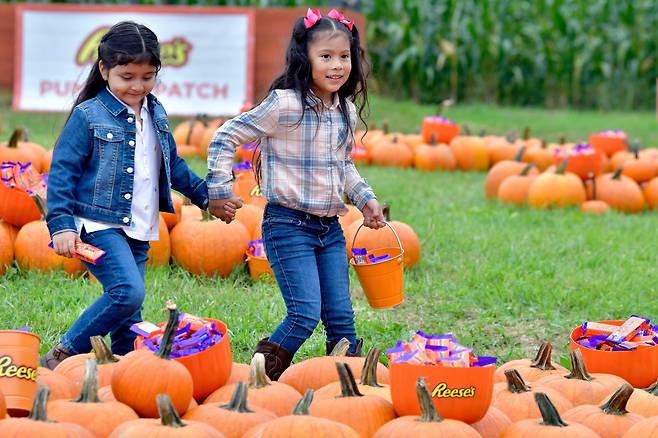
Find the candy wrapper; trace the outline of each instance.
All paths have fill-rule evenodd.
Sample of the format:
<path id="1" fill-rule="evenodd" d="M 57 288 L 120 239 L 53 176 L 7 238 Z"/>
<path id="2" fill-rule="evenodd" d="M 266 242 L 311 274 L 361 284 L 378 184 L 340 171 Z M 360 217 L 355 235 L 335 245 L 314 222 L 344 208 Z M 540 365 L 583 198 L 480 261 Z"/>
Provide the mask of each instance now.
<path id="1" fill-rule="evenodd" d="M 442 366 L 447 367 L 479 367 L 492 365 L 496 365 L 496 358 L 487 356 L 475 356 L 470 348 L 464 346 L 458 343 L 455 337 L 452 333 L 439 334 L 428 334 L 422 331 L 417 331 L 410 342 L 405 342 L 398 340 L 394 346 L 386 351 L 387 356 L 391 362 Z"/>
<path id="2" fill-rule="evenodd" d="M 367 248 L 361 248 L 354 247 L 352 250 L 352 255 L 354 259 L 355 264 L 363 265 L 364 264 L 373 264 L 388 260 L 392 257 L 388 254 L 384 254 L 377 256 L 373 254 L 368 252 Z"/>
<path id="3" fill-rule="evenodd" d="M 616 138 L 625 139 L 627 138 L 627 135 L 623 130 L 619 129 L 613 129 L 611 130 L 607 130 L 599 132 L 598 131 L 595 135 L 606 137 L 612 137 Z"/>
<path id="4" fill-rule="evenodd" d="M 173 358 L 188 356 L 198 353 L 211 347 L 218 343 L 222 338 L 222 334 L 218 329 L 216 323 L 194 315 L 185 313 L 180 313 L 178 327 L 173 340 L 171 356 Z M 131 328 L 132 331 L 144 337 L 143 345 L 155 352 L 158 351 L 162 338 L 164 327 L 160 327 L 151 323 L 143 321 L 135 324 Z"/>
<path id="5" fill-rule="evenodd" d="M 74 253 L 76 258 L 87 262 L 93 264 L 91 265 L 96 265 L 102 261 L 106 254 L 105 251 L 87 243 L 79 241 L 75 242 L 75 248 Z M 50 242 L 48 246 L 53 249 L 53 242 Z"/>
<path id="6" fill-rule="evenodd" d="M 253 257 L 262 258 L 266 258 L 266 255 L 262 239 L 258 239 L 256 240 L 252 240 L 248 241 L 247 255 Z"/>
<path id="7" fill-rule="evenodd" d="M 621 326 L 587 321 L 582 324 L 581 329 L 581 336 L 575 339 L 576 343 L 586 348 L 596 349 L 606 351 L 627 351 L 657 345 L 658 337 L 655 326 L 651 325 L 649 319 L 639 315 L 631 315 Z"/>
<path id="8" fill-rule="evenodd" d="M 47 189 L 46 183 L 42 175 L 34 168 L 30 162 L 25 164 L 18 162 L 5 161 L 0 166 L 0 178 L 4 184 L 11 188 L 16 188 L 23 191 L 32 196 L 39 196 L 42 200 L 46 201 Z"/>
<path id="9" fill-rule="evenodd" d="M 443 124 L 448 125 L 455 125 L 457 124 L 453 121 L 445 117 L 437 115 L 433 115 L 431 116 L 427 116 L 426 119 Z"/>

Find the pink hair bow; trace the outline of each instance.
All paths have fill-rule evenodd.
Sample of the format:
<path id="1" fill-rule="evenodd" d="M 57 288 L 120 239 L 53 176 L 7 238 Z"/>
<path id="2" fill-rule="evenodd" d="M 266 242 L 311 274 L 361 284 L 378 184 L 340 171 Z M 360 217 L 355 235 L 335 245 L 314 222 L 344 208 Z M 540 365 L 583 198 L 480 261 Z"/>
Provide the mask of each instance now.
<path id="1" fill-rule="evenodd" d="M 316 24 L 322 17 L 320 12 L 318 9 L 314 9 L 308 8 L 306 17 L 304 19 L 305 28 L 307 29 L 310 28 Z"/>
<path id="2" fill-rule="evenodd" d="M 354 22 L 350 21 L 346 18 L 338 11 L 336 9 L 332 9 L 327 15 L 328 17 L 333 18 L 339 21 L 345 25 L 346 25 L 349 30 L 352 31 L 353 23 Z"/>

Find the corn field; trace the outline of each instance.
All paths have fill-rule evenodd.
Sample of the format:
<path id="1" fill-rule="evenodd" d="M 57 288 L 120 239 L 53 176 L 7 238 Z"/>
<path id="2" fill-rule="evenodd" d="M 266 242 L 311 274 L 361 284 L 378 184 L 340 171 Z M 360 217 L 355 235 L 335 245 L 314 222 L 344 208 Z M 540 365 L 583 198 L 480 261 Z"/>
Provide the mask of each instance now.
<path id="1" fill-rule="evenodd" d="M 274 7 L 279 6 L 358 7 L 367 18 L 367 47 L 371 63 L 371 84 L 376 91 L 401 97 L 411 97 L 422 102 L 438 102 L 449 97 L 458 101 L 481 101 L 501 104 L 606 109 L 650 109 L 655 107 L 658 66 L 658 0 L 354 0 L 332 1 L 274 0 L 137 0 L 129 3 Z M 103 3 L 125 3 L 117 0 L 107 0 Z"/>

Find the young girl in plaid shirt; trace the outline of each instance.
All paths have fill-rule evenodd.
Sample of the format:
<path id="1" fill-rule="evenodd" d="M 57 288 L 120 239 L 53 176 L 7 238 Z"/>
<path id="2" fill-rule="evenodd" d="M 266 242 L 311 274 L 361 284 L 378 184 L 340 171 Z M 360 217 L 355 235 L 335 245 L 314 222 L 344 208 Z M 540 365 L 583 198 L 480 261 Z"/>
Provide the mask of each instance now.
<path id="1" fill-rule="evenodd" d="M 357 341 L 350 295 L 345 239 L 337 216 L 348 211 L 342 199 L 344 194 L 363 212 L 365 226 L 376 229 L 385 226 L 382 210 L 371 188 L 359 174 L 350 157 L 357 116 L 354 99 L 360 97 L 359 119 L 367 100 L 363 53 L 357 27 L 334 9 L 325 17 L 319 11 L 309 9 L 307 16 L 296 20 L 287 52 L 285 72 L 272 83 L 269 94 L 257 107 L 230 120 L 218 129 L 208 151 L 208 183 L 211 213 L 228 223 L 232 221 L 243 202 L 233 194 L 231 168 L 236 146 L 260 140 L 261 162 L 257 164 L 262 192 L 267 200 L 262 226 L 264 246 L 287 308 L 287 316 L 270 337 L 257 342 L 256 351 L 265 354 L 267 375 L 274 380 L 290 365 L 293 355 L 311 335 L 321 319 L 325 328 L 328 352 L 343 336 L 350 341 L 349 355 L 360 355 L 362 340 Z"/>

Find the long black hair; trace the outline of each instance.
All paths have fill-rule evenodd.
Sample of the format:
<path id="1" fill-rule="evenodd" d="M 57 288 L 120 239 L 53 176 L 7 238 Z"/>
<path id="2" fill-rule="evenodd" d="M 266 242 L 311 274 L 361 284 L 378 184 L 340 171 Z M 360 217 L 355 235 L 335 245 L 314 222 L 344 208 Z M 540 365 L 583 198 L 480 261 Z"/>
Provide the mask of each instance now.
<path id="1" fill-rule="evenodd" d="M 364 51 L 361 45 L 359 31 L 354 23 L 351 30 L 344 24 L 336 19 L 334 19 L 323 15 L 311 28 L 306 28 L 303 17 L 298 18 L 294 24 L 291 37 L 286 54 L 286 63 L 283 73 L 273 81 L 269 88 L 270 92 L 276 89 L 292 89 L 300 92 L 302 103 L 302 114 L 298 122 L 299 124 L 303 120 L 306 109 L 306 103 L 319 116 L 312 103 L 310 94 L 312 83 L 311 63 L 308 54 L 308 45 L 313 41 L 317 34 L 323 31 L 342 32 L 348 39 L 350 46 L 351 71 L 347 81 L 340 88 L 337 93 L 339 98 L 341 114 L 348 128 L 348 142 L 352 139 L 354 134 L 349 121 L 349 113 L 346 102 L 348 98 L 354 102 L 358 110 L 358 117 L 368 129 L 364 118 L 364 112 L 367 116 L 368 101 L 367 94 L 367 64 Z M 260 154 L 255 155 L 255 172 L 258 179 L 260 172 Z"/>
<path id="2" fill-rule="evenodd" d="M 82 102 L 92 98 L 107 85 L 101 74 L 99 63 L 101 60 L 105 69 L 110 69 L 118 65 L 124 65 L 132 63 L 141 64 L 146 63 L 155 67 L 157 73 L 161 68 L 160 47 L 157 37 L 147 26 L 130 21 L 124 21 L 113 25 L 101 39 L 97 52 L 97 58 L 82 89 L 76 97 L 73 108 Z"/>

